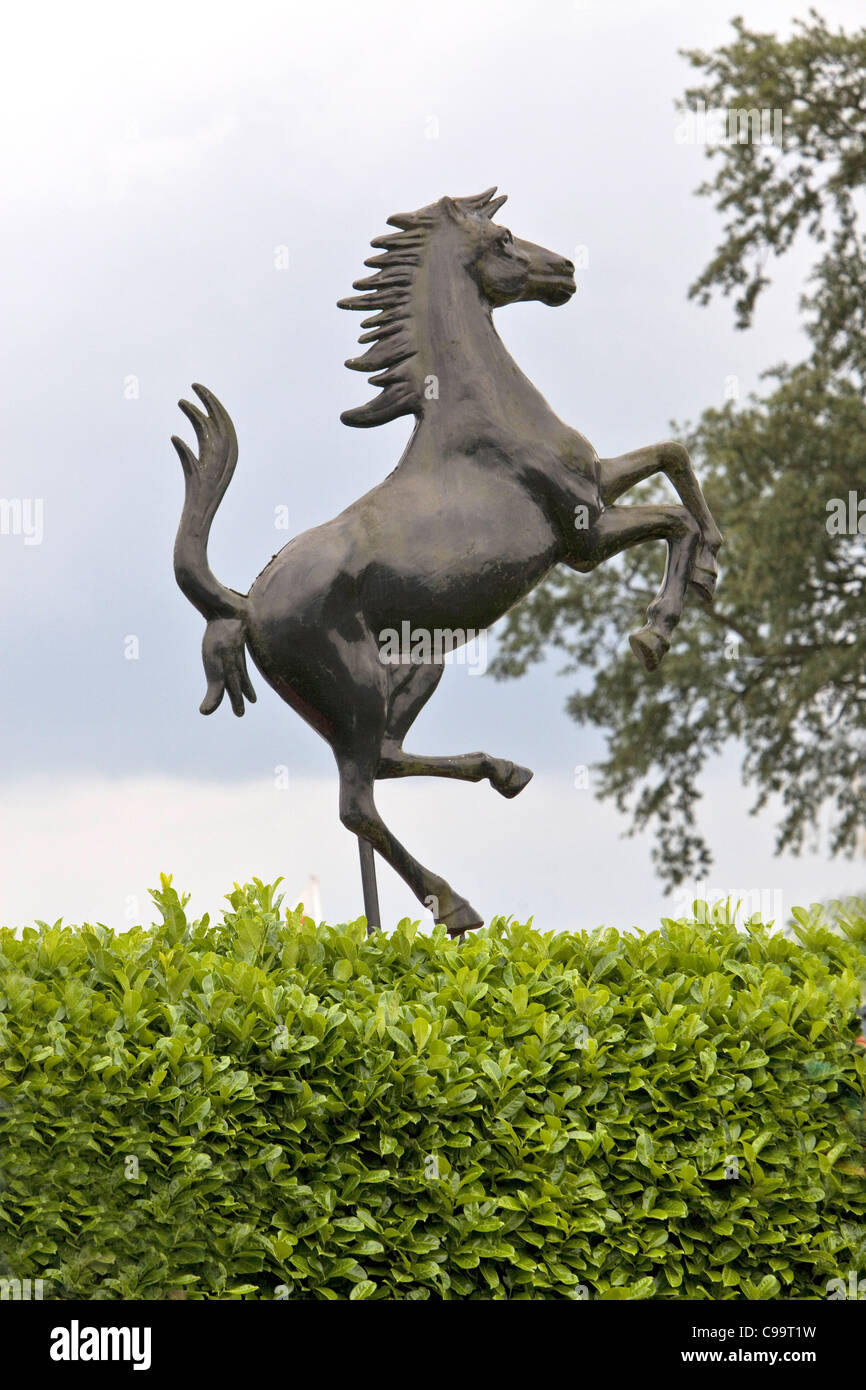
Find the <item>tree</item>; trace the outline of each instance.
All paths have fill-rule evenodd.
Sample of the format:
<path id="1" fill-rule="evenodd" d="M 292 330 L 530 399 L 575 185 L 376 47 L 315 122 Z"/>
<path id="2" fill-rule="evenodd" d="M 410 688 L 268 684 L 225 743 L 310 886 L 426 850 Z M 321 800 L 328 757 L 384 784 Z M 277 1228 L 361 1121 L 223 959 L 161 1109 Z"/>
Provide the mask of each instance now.
<path id="1" fill-rule="evenodd" d="M 492 673 L 501 678 L 520 675 L 551 646 L 567 654 L 566 669 L 590 677 L 566 704 L 573 718 L 607 731 L 607 755 L 599 768 L 599 791 L 631 815 L 631 830 L 655 829 L 654 862 L 668 888 L 708 871 L 712 854 L 698 827 L 699 776 L 707 758 L 733 738 L 743 743 L 743 779 L 757 788 L 756 812 L 777 792 L 783 800 L 776 850 L 800 851 L 827 810 L 832 854 L 853 852 L 866 815 L 866 490 L 866 246 L 857 218 L 866 179 L 866 31 L 833 34 L 813 10 L 786 41 L 750 31 L 736 18 L 734 41 L 711 54 L 691 50 L 685 55 L 707 80 L 687 91 L 681 109 L 782 110 L 783 145 L 729 141 L 708 148 L 717 171 L 700 189 L 728 218 L 718 250 L 689 293 L 705 304 L 714 292 L 736 296 L 737 325 L 747 329 L 768 281 L 767 266 L 805 232 L 822 250 L 801 303 L 812 348 L 805 362 L 771 368 L 764 394 L 703 412 L 696 426 L 679 428 L 695 458 L 709 503 L 725 534 L 722 579 L 714 606 L 690 600 L 665 663 L 649 678 L 622 650 L 608 615 L 643 611 L 658 586 L 664 553 L 640 547 L 585 578 L 558 570 L 509 615 Z"/>

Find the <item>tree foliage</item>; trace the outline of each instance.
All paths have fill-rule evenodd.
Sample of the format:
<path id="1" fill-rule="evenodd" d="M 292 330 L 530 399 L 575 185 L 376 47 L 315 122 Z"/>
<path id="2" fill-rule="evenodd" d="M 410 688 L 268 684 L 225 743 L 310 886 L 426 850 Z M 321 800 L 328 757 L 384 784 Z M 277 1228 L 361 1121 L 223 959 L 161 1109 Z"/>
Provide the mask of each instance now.
<path id="1" fill-rule="evenodd" d="M 856 212 L 866 180 L 866 30 L 850 36 L 831 33 L 815 13 L 786 41 L 750 32 L 737 18 L 734 42 L 712 54 L 688 53 L 707 81 L 688 90 L 685 104 L 728 109 L 783 109 L 784 146 L 728 142 L 707 148 L 717 173 L 699 189 L 728 217 L 721 246 L 690 292 L 704 303 L 714 290 L 737 295 L 738 324 L 745 328 L 767 283 L 767 259 L 788 249 L 801 229 L 823 248 L 802 303 L 812 347 L 807 361 L 770 369 L 764 394 L 704 412 L 695 427 L 682 427 L 713 512 L 725 533 L 722 578 L 714 606 L 690 598 L 670 652 L 658 672 L 648 678 L 625 647 L 621 624 L 630 611 L 637 626 L 662 574 L 659 548 L 639 547 L 586 578 L 557 569 L 507 620 L 493 671 L 499 677 L 520 675 L 551 646 L 567 653 L 566 671 L 580 673 L 581 685 L 567 703 L 571 716 L 608 732 L 608 754 L 599 769 L 598 790 L 632 815 L 632 830 L 655 829 L 655 865 L 669 887 L 707 871 L 712 854 L 698 827 L 699 775 L 707 760 L 733 738 L 744 747 L 743 779 L 757 787 L 756 811 L 777 793 L 782 805 L 776 848 L 799 852 L 828 811 L 831 853 L 853 852 L 864 821 L 863 755 L 866 748 L 866 321 L 866 251 Z"/>
<path id="2" fill-rule="evenodd" d="M 707 76 L 703 83 L 687 89 L 681 110 L 693 109 L 701 101 L 709 110 L 782 112 L 783 141 L 730 140 L 707 148 L 716 165 L 714 176 L 700 185 L 698 194 L 712 198 L 726 218 L 722 242 L 689 293 L 707 304 L 714 289 L 736 295 L 737 326 L 750 326 L 758 297 L 770 283 L 766 270 L 769 259 L 789 250 L 802 229 L 826 250 L 814 272 L 815 294 L 804 302 L 824 326 L 829 311 L 838 348 L 854 349 L 852 322 L 835 314 L 845 305 L 862 325 L 866 306 L 863 243 L 857 224 L 857 195 L 866 182 L 866 31 L 832 32 L 813 9 L 808 22 L 796 21 L 789 40 L 748 30 L 741 17 L 732 21 L 736 39 L 714 52 L 684 50 L 684 56 Z M 862 342 L 858 362 L 863 367 Z"/>

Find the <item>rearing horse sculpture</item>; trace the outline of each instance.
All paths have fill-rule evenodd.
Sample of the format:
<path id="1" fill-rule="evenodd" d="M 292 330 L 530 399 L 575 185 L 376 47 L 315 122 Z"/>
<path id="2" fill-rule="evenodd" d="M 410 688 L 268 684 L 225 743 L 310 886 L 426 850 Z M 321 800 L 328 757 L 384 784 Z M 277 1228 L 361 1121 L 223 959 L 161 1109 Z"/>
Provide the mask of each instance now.
<path id="1" fill-rule="evenodd" d="M 418 863 L 385 825 L 374 802 L 375 779 L 422 775 L 488 781 L 504 797 L 516 796 L 533 776 L 529 770 L 483 752 L 428 758 L 403 750 L 404 738 L 443 674 L 443 659 L 395 664 L 382 658 L 381 636 L 386 630 L 485 631 L 560 563 L 584 573 L 628 547 L 661 538 L 668 545 L 664 580 L 630 646 L 648 671 L 655 669 L 669 647 L 689 584 L 710 600 L 716 583 L 716 555 L 722 541 L 684 446 L 670 441 L 602 460 L 585 437 L 559 419 L 507 352 L 492 323 L 492 309 L 528 299 L 563 306 L 576 290 L 571 261 L 514 236 L 492 219 L 505 200 L 492 188 L 475 197 L 449 198 L 387 221 L 399 231 L 373 240 L 372 275 L 354 284 L 362 294 L 339 305 L 368 312 L 360 342 L 373 345 L 345 365 L 368 373 L 381 395 L 340 417 L 348 426 L 371 427 L 411 414 L 416 424 L 399 464 L 387 478 L 333 519 L 292 539 L 261 572 L 246 596 L 222 586 L 208 567 L 207 542 L 212 521 L 237 464 L 237 440 L 228 413 L 206 387 L 193 387 L 206 410 L 179 402 L 197 434 L 199 457 L 179 437 L 172 438 L 185 472 L 186 494 L 175 550 L 175 574 L 182 591 L 207 620 L 202 653 L 208 684 L 201 712 L 212 713 L 226 691 L 236 716 L 255 698 L 246 670 L 245 647 L 268 684 L 330 743 L 339 769 L 341 821 L 360 838 L 368 915 L 375 848 L 453 936 L 483 924 L 480 916 L 445 880 Z M 613 506 L 626 490 L 658 471 L 667 475 L 683 505 Z"/>

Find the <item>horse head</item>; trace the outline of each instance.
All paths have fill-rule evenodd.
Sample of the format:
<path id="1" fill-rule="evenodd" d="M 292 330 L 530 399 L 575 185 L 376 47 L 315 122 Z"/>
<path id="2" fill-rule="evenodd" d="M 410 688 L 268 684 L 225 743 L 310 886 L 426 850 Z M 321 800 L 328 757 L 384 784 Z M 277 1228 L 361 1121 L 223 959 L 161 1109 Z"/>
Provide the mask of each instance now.
<path id="1" fill-rule="evenodd" d="M 363 294 L 338 301 L 340 307 L 368 313 L 360 342 L 374 344 L 362 355 L 345 362 L 352 370 L 377 373 L 367 379 L 382 390 L 380 398 L 342 413 L 341 420 L 352 426 L 378 425 L 422 409 L 416 359 L 418 352 L 418 319 L 449 282 L 454 295 L 465 295 L 467 280 L 476 287 L 484 311 L 519 301 L 537 300 L 554 307 L 567 303 L 575 291 L 573 262 L 538 245 L 515 238 L 509 230 L 493 221 L 494 215 L 507 199 L 493 187 L 478 195 L 458 198 L 445 197 L 414 212 L 390 216 L 387 220 L 399 232 L 374 239 L 371 245 L 380 252 L 364 262 L 376 272 L 353 283 Z"/>
<path id="2" fill-rule="evenodd" d="M 539 245 L 514 237 L 509 229 L 493 221 L 493 216 L 506 200 L 504 196 L 493 198 L 495 187 L 474 199 L 442 198 L 438 206 L 457 231 L 463 243 L 466 268 L 492 308 L 516 302 L 536 300 L 551 306 L 564 305 L 575 293 L 574 266 L 571 261 Z"/>

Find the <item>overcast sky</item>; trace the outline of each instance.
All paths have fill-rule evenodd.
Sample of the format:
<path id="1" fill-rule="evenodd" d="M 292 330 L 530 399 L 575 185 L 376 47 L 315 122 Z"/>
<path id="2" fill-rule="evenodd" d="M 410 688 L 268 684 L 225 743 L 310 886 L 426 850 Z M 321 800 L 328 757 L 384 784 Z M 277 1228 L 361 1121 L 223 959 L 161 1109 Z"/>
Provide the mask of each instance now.
<path id="1" fill-rule="evenodd" d="M 361 911 L 354 842 L 337 820 L 336 774 L 329 748 L 254 674 L 260 702 L 239 721 L 225 708 L 202 719 L 201 619 L 176 589 L 170 556 L 182 498 L 182 474 L 168 437 L 185 426 L 175 404 L 194 380 L 206 382 L 231 410 L 240 438 L 240 464 L 213 531 L 210 562 L 222 581 L 243 591 L 288 536 L 274 527 L 275 509 L 287 506 L 292 534 L 327 519 L 391 471 L 411 430 L 407 419 L 368 432 L 344 428 L 339 412 L 370 397 L 364 380 L 341 365 L 356 349 L 358 317 L 337 310 L 389 214 L 497 184 L 510 200 L 498 217 L 518 234 L 578 260 L 578 295 L 563 309 L 521 304 L 498 312 L 496 325 L 513 355 L 559 413 L 608 455 L 653 442 L 722 398 L 727 377 L 748 393 L 766 366 L 804 351 L 795 308 L 806 247 L 788 258 L 748 335 L 735 332 L 728 302 L 700 310 L 685 294 L 717 243 L 721 221 L 693 192 L 707 168 L 701 147 L 677 140 L 674 104 L 691 75 L 677 48 L 722 43 L 738 10 L 756 27 L 785 31 L 804 4 L 601 0 L 339 3 L 50 4 L 8 13 L 0 62 L 0 301 L 3 305 L 0 496 L 42 505 L 42 543 L 0 534 L 0 922 L 98 919 L 119 927 L 147 909 L 146 891 L 164 870 L 193 894 L 193 910 L 214 910 L 235 879 L 283 874 L 291 898 L 317 873 L 326 917 L 340 921 Z M 621 840 L 627 822 L 574 785 L 574 767 L 599 755 L 602 743 L 563 714 L 571 680 L 556 677 L 556 663 L 506 685 L 452 668 L 415 727 L 409 746 L 443 754 L 481 748 L 534 767 L 538 777 L 516 802 L 505 803 L 488 787 L 414 780 L 380 787 L 379 806 L 409 848 L 485 912 L 533 913 L 542 928 L 648 925 L 673 908 L 650 871 L 648 838 Z M 706 822 L 717 858 L 711 885 L 783 893 L 785 905 L 862 887 L 864 862 L 829 864 L 821 841 L 804 860 L 773 859 L 773 817 L 750 820 L 735 747 L 706 776 Z M 385 922 L 418 913 L 412 895 L 385 865 L 379 872 Z M 821 12 L 850 27 L 863 21 L 859 3 L 833 0 Z M 623 643 L 642 615 L 622 612 Z"/>

